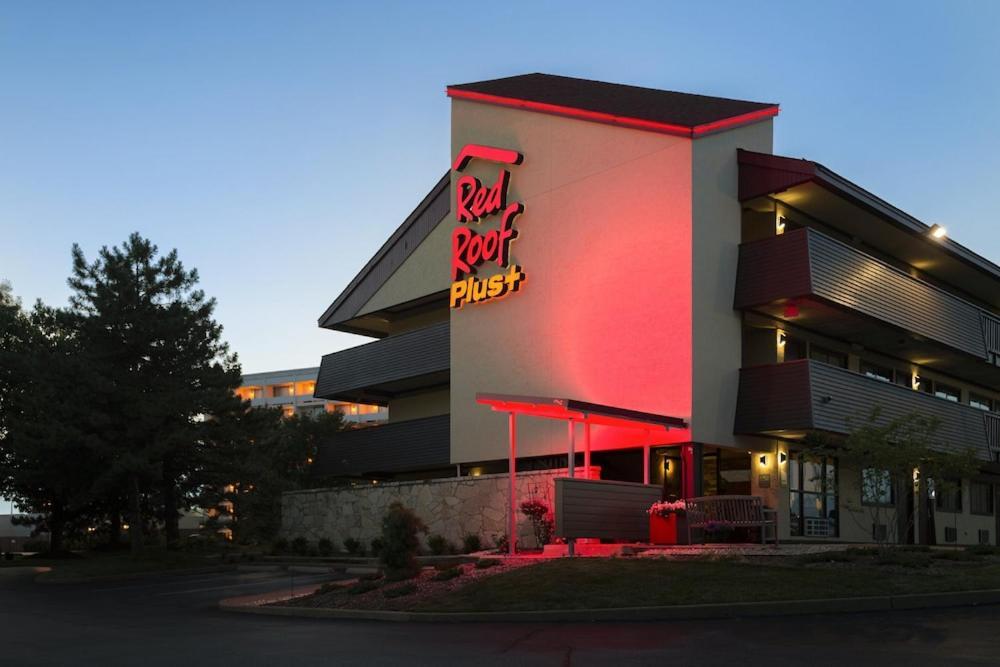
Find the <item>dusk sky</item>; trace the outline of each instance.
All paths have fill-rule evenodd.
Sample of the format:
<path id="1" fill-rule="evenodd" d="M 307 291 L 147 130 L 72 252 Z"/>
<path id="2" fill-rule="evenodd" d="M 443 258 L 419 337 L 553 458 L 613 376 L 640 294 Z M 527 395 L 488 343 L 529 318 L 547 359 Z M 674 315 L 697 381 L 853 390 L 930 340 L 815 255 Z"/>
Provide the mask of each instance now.
<path id="1" fill-rule="evenodd" d="M 66 304 L 71 243 L 79 242 L 91 258 L 101 246 L 120 243 L 135 229 L 200 271 L 204 289 L 218 300 L 217 316 L 247 372 L 318 365 L 321 355 L 361 342 L 362 338 L 317 329 L 315 320 L 448 168 L 450 114 L 444 86 L 535 71 L 782 104 L 775 126 L 776 153 L 815 159 L 926 222 L 946 224 L 953 239 L 1000 263 L 1000 130 L 1000 2 L 914 3 L 730 3 L 601 3 L 507 2 L 502 3 L 174 2 L 5 3 L 0 16 L 0 272 L 26 304 L 40 298 L 53 305 Z M 607 220 L 609 234 L 628 220 Z"/>

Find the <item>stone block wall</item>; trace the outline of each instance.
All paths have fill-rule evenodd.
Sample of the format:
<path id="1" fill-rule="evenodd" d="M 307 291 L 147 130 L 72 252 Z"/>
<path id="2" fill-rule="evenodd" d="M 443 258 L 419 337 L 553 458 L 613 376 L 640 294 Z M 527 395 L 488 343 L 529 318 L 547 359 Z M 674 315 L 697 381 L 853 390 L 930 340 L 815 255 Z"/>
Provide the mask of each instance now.
<path id="1" fill-rule="evenodd" d="M 372 539 L 380 536 L 382 518 L 391 502 L 398 501 L 415 512 L 428 527 L 427 535 L 440 534 L 459 547 L 465 535 L 477 534 L 485 546 L 493 546 L 496 536 L 506 535 L 509 479 L 505 473 L 472 477 L 460 477 L 305 490 L 285 493 L 282 498 L 282 536 L 289 540 L 301 536 L 311 541 L 327 538 L 339 546 L 347 538 L 357 539 L 367 547 Z M 554 478 L 567 476 L 567 469 L 519 472 L 517 476 L 517 503 L 537 498 L 554 508 Z M 528 548 L 535 545 L 529 520 L 518 512 L 518 542 Z M 600 478 L 600 468 L 591 467 L 591 478 Z M 582 477 L 582 468 L 575 473 Z"/>

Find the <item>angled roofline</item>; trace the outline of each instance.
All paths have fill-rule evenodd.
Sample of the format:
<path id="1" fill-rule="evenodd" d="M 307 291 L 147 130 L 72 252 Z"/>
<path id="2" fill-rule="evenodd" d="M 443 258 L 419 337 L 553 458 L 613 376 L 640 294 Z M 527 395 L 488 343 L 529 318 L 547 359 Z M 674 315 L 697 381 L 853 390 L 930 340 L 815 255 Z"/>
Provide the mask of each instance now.
<path id="1" fill-rule="evenodd" d="M 750 112 L 710 122 L 692 126 L 668 123 L 589 110 L 573 107 L 459 89 L 453 86 L 448 86 L 445 93 L 452 98 L 509 107 L 560 116 L 679 136 L 694 138 L 771 118 L 779 114 L 779 105 L 773 105 Z"/>
<path id="2" fill-rule="evenodd" d="M 738 161 L 740 165 L 739 199 L 743 202 L 763 196 L 773 195 L 801 184 L 812 182 L 872 212 L 896 227 L 944 250 L 960 261 L 989 275 L 992 279 L 1000 281 L 1000 266 L 950 238 L 932 240 L 929 235 L 930 226 L 817 162 L 805 159 L 793 158 L 738 149 Z M 744 169 L 744 165 L 761 170 L 756 173 Z"/>
<path id="3" fill-rule="evenodd" d="M 318 326 L 325 328 L 334 328 L 335 324 L 351 319 L 357 315 L 357 310 L 348 314 L 340 311 L 347 301 L 361 286 L 374 280 L 373 271 L 386 256 L 407 234 L 415 224 L 442 193 L 450 187 L 450 169 L 441 178 L 430 191 L 380 248 L 318 319 Z M 401 259 L 405 260 L 426 236 L 426 234 L 405 248 Z M 367 286 L 373 295 L 389 276 L 385 276 L 382 280 Z"/>

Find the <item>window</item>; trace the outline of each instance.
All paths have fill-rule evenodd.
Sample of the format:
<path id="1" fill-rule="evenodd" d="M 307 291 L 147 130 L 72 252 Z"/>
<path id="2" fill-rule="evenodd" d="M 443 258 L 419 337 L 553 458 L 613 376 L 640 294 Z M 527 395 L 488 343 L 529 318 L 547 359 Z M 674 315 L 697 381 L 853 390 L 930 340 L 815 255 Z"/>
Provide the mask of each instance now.
<path id="1" fill-rule="evenodd" d="M 866 361 L 861 361 L 859 369 L 860 373 L 870 378 L 890 383 L 894 381 L 895 374 L 893 369 L 877 365 Z"/>
<path id="2" fill-rule="evenodd" d="M 293 389 L 292 385 L 275 385 L 272 389 L 273 393 L 273 397 L 288 397 L 293 396 Z"/>
<path id="3" fill-rule="evenodd" d="M 870 468 L 862 470 L 861 490 L 862 503 L 866 505 L 894 505 L 894 492 L 892 478 L 889 471 Z"/>
<path id="4" fill-rule="evenodd" d="M 992 411 L 994 403 L 992 399 L 975 393 L 970 392 L 969 399 L 969 406 L 986 411 Z"/>
<path id="5" fill-rule="evenodd" d="M 819 362 L 843 368 L 848 368 L 847 355 L 842 353 L 815 345 L 810 345 L 810 358 Z"/>
<path id="6" fill-rule="evenodd" d="M 934 394 L 936 397 L 955 402 L 959 402 L 961 395 L 961 389 L 939 382 L 934 382 Z"/>
<path id="7" fill-rule="evenodd" d="M 248 390 L 250 400 L 256 400 L 262 398 L 263 394 L 262 388 L 258 387 L 253 387 Z"/>
<path id="8" fill-rule="evenodd" d="M 792 536 L 809 537 L 837 537 L 839 530 L 838 519 L 837 472 L 835 459 L 825 457 L 807 459 L 800 453 L 790 453 L 789 470 L 790 530 Z"/>
<path id="9" fill-rule="evenodd" d="M 935 496 L 936 507 L 939 511 L 958 513 L 962 512 L 962 494 L 961 483 L 957 481 L 951 481 L 941 484 L 934 484 L 931 488 Z"/>
<path id="10" fill-rule="evenodd" d="M 970 512 L 977 515 L 992 516 L 994 512 L 993 507 L 993 489 L 992 484 L 974 481 L 970 483 Z"/>
<path id="11" fill-rule="evenodd" d="M 790 361 L 799 360 L 807 358 L 807 346 L 805 341 L 799 338 L 794 337 L 786 333 L 784 349 L 784 361 Z"/>

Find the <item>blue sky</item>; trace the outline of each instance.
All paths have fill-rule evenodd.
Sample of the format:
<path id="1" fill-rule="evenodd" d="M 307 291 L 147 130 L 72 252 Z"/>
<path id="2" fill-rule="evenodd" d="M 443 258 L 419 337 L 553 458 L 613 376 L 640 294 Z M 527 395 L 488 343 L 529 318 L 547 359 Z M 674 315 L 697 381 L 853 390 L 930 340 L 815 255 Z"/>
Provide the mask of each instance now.
<path id="1" fill-rule="evenodd" d="M 782 104 L 776 127 L 776 152 L 815 159 L 927 222 L 946 224 L 953 238 L 1000 262 L 1000 131 L 1000 2 L 730 3 L 528 3 L 148 2 L 5 3 L 0 12 L 0 274 L 26 302 L 66 303 L 71 244 L 78 241 L 89 255 L 137 230 L 199 269 L 205 290 L 219 301 L 217 316 L 247 372 L 318 364 L 321 355 L 362 341 L 357 337 L 317 329 L 316 318 L 448 167 L 449 111 L 444 85 L 537 71 Z"/>

